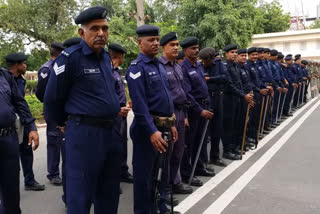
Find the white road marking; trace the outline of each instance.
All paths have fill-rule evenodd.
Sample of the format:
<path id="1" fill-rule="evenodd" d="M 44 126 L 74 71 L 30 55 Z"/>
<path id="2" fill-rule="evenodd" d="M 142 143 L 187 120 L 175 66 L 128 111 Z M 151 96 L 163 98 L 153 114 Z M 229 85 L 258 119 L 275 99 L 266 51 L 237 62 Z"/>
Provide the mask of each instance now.
<path id="1" fill-rule="evenodd" d="M 201 187 L 199 188 L 192 194 L 179 203 L 179 205 L 175 207 L 175 210 L 181 212 L 182 214 L 187 212 L 190 209 L 197 203 L 206 195 L 211 191 L 217 186 L 232 173 L 249 159 L 253 155 L 266 145 L 267 143 L 283 129 L 292 121 L 302 112 L 317 100 L 317 98 L 314 98 L 297 111 L 293 114 L 295 115 L 282 122 L 276 129 L 274 129 L 271 133 L 265 137 L 260 141 L 257 149 L 246 153 L 246 154 L 241 161 L 234 161 L 226 167 L 214 177 L 212 178 Z"/>
<path id="2" fill-rule="evenodd" d="M 315 105 L 306 112 L 287 132 L 256 162 L 235 182 L 207 209 L 203 214 L 218 214 L 222 212 L 234 199 L 247 185 L 272 158 L 290 138 L 295 132 L 303 123 L 316 109 L 320 104 L 319 100 Z"/>

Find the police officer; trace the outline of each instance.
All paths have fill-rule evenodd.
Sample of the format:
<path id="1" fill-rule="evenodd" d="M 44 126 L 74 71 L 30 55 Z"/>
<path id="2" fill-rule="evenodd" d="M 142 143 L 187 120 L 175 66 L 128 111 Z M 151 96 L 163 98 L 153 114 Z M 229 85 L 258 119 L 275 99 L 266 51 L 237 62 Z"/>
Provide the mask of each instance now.
<path id="1" fill-rule="evenodd" d="M 307 67 L 308 63 L 308 61 L 306 60 L 301 60 L 301 65 L 303 72 L 303 79 L 305 87 L 304 93 L 302 99 L 303 99 L 302 102 L 306 103 L 307 101 L 308 85 L 308 79 L 310 82 L 311 77 L 309 76 L 309 72 Z"/>
<path id="2" fill-rule="evenodd" d="M 176 59 L 179 54 L 179 43 L 177 33 L 171 32 L 162 37 L 160 41 L 160 46 L 162 47 L 163 53 L 159 60 L 159 61 L 167 72 L 169 87 L 173 101 L 174 105 L 174 112 L 176 116 L 176 120 L 175 125 L 177 129 L 178 133 L 178 138 L 177 142 L 173 146 L 172 153 L 170 159 L 170 184 L 172 184 L 173 192 L 179 194 L 189 194 L 193 191 L 191 187 L 183 185 L 179 171 L 181 162 L 183 155 L 185 144 L 185 127 L 190 125 L 187 118 L 188 104 L 187 94 L 185 92 L 184 82 L 182 70 L 180 65 Z"/>
<path id="3" fill-rule="evenodd" d="M 299 102 L 299 100 L 301 96 L 302 90 L 303 74 L 304 76 L 303 71 L 301 65 L 301 54 L 296 54 L 295 57 L 293 65 L 293 69 L 297 70 L 296 71 L 296 81 L 298 85 L 297 93 L 295 93 L 293 105 L 294 107 L 294 109 L 299 107 L 300 100 Z"/>
<path id="4" fill-rule="evenodd" d="M 211 145 L 210 154 L 210 163 L 216 165 L 224 167 L 228 164 L 220 158 L 220 152 L 219 147 L 223 134 L 223 97 L 224 89 L 228 81 L 226 70 L 220 58 L 216 58 L 216 53 L 214 48 L 208 47 L 203 49 L 199 52 L 199 56 L 202 61 L 205 73 L 205 77 L 208 87 L 209 94 L 210 98 L 210 106 L 215 114 L 213 118 L 210 122 L 208 133 L 210 136 Z"/>
<path id="5" fill-rule="evenodd" d="M 179 64 L 180 64 L 184 61 L 185 57 L 184 52 L 183 51 L 179 51 L 179 53 L 176 59 Z"/>
<path id="6" fill-rule="evenodd" d="M 240 103 L 242 98 L 248 103 L 253 102 L 253 95 L 249 93 L 245 94 L 241 80 L 240 73 L 239 69 L 236 63 L 238 52 L 238 46 L 235 44 L 229 44 L 224 49 L 227 59 L 225 65 L 227 71 L 229 82 L 225 90 L 224 99 L 224 112 L 229 112 L 226 114 L 224 114 L 223 121 L 224 135 L 223 140 L 225 145 L 226 144 L 223 157 L 232 160 L 240 160 L 240 152 L 241 134 L 239 128 L 239 123 L 241 112 Z"/>
<path id="7" fill-rule="evenodd" d="M 61 147 L 62 141 L 64 137 L 63 134 L 59 128 L 57 122 L 53 121 L 46 120 L 47 126 L 47 167 L 48 173 L 47 177 L 53 185 L 61 185 L 62 181 L 60 177 L 59 167 L 60 163 L 60 157 Z M 51 57 L 50 60 L 41 66 L 38 72 L 38 82 L 36 91 L 36 95 L 39 100 L 43 103 L 45 91 L 50 73 L 49 67 L 52 66 L 53 62 L 59 54 L 63 51 L 64 47 L 62 43 L 58 42 L 52 42 L 50 52 Z"/>
<path id="8" fill-rule="evenodd" d="M 134 115 L 133 123 L 130 128 L 130 135 L 133 142 L 133 165 L 134 187 L 134 214 L 151 214 L 151 210 L 154 212 L 159 208 L 161 213 L 165 213 L 168 211 L 165 205 L 165 200 L 160 200 L 159 207 L 154 200 L 152 193 L 154 191 L 151 187 L 153 174 L 156 169 L 155 163 L 162 153 L 167 151 L 169 140 L 176 141 L 178 137 L 173 118 L 174 108 L 169 88 L 167 74 L 164 68 L 160 64 L 156 56 L 159 52 L 159 28 L 151 25 L 142 25 L 136 29 L 140 51 L 138 58 L 132 62 L 126 74 L 130 96 L 132 100 L 132 104 Z M 165 137 L 164 133 L 169 133 L 170 131 L 172 135 L 166 142 L 163 137 Z M 161 189 L 162 193 L 165 190 Z"/>
<path id="9" fill-rule="evenodd" d="M 181 166 L 181 175 L 184 182 L 188 181 L 191 174 L 191 170 L 195 160 L 196 154 L 199 148 L 201 136 L 205 130 L 204 129 L 205 121 L 212 118 L 213 113 L 209 111 L 209 99 L 208 88 L 204 77 L 204 73 L 202 65 L 197 60 L 199 52 L 199 40 L 195 37 L 189 37 L 181 42 L 181 46 L 185 55 L 185 60 L 181 63 L 186 89 L 187 96 L 189 97 L 191 104 L 188 112 L 189 126 L 186 133 L 186 148 L 184 153 L 183 162 Z M 201 151 L 196 168 L 195 175 L 202 176 L 207 176 L 211 177 L 215 175 L 214 170 L 207 167 L 208 158 L 207 155 L 207 146 L 202 146 Z M 203 184 L 198 178 L 194 177 L 190 185 L 199 186 Z"/>
<path id="10" fill-rule="evenodd" d="M 67 175 L 66 186 L 68 214 L 89 214 L 92 202 L 96 213 L 117 213 L 119 199 L 120 179 L 121 149 L 120 136 L 112 127 L 120 110 L 119 101 L 115 89 L 115 82 L 112 74 L 111 61 L 104 48 L 108 38 L 108 23 L 106 19 L 107 9 L 103 7 L 92 7 L 81 12 L 75 20 L 75 24 L 82 24 L 77 33 L 83 38 L 80 43 L 64 50 L 54 62 L 45 95 L 45 107 L 48 119 L 57 121 L 59 126 L 67 125 L 65 129 L 66 147 L 66 169 Z"/>
<path id="11" fill-rule="evenodd" d="M 41 185 L 34 179 L 33 164 L 33 152 L 32 148 L 28 143 L 28 134 L 30 131 L 27 126 L 24 129 L 23 140 L 20 144 L 19 147 L 21 163 L 23 171 L 24 177 L 25 190 L 41 191 L 45 189 L 45 185 Z M 26 80 L 22 77 L 25 73 L 27 68 L 26 63 L 27 56 L 22 53 L 13 53 L 7 55 L 5 59 L 8 69 L 13 75 L 16 82 L 18 88 L 23 97 L 25 96 L 25 90 Z"/>
<path id="12" fill-rule="evenodd" d="M 288 90 L 289 84 L 286 78 L 287 78 L 286 75 L 285 70 L 287 66 L 284 62 L 284 56 L 280 51 L 277 56 L 277 62 L 275 63 L 278 68 L 279 70 L 280 68 L 281 80 L 281 81 L 284 87 L 283 90 L 283 96 L 281 97 L 280 104 L 279 115 L 277 115 L 284 119 L 287 117 L 284 115 L 280 113 L 283 113 L 283 109 L 284 105 L 283 102 L 285 102 L 285 99 L 288 95 Z"/>
<path id="13" fill-rule="evenodd" d="M 120 109 L 121 109 L 119 113 L 120 126 L 118 126 L 121 137 L 120 137 L 123 148 L 121 168 L 121 172 L 120 177 L 122 182 L 133 183 L 133 177 L 128 171 L 129 168 L 127 164 L 127 117 L 130 110 L 127 106 L 127 102 L 124 84 L 121 77 L 119 71 L 120 73 L 119 67 L 123 64 L 124 56 L 127 52 L 125 48 L 120 45 L 116 43 L 113 43 L 108 45 L 108 51 L 111 57 L 112 63 L 112 68 L 113 76 L 116 82 L 116 90 L 118 97 L 119 95 Z"/>
<path id="14" fill-rule="evenodd" d="M 39 138 L 35 124 L 34 119 L 31 114 L 28 105 L 24 99 L 22 92 L 17 85 L 13 75 L 7 70 L 3 68 L 0 68 L 0 146 L 0 162 L 1 174 L 0 185 L 1 205 L 4 213 L 17 214 L 21 213 L 20 207 L 19 176 L 19 144 L 17 136 L 15 124 L 17 113 L 21 122 L 24 126 L 26 131 L 24 136 L 27 140 L 27 145 L 31 148 L 33 140 L 34 146 L 30 149 L 36 150 L 39 145 Z M 25 70 L 25 62 L 26 58 L 24 54 L 20 53 L 21 54 L 11 54 L 6 58 L 7 64 L 10 63 L 11 69 L 18 70 Z"/>
<path id="15" fill-rule="evenodd" d="M 248 60 L 247 60 L 245 65 L 244 66 L 248 73 L 250 79 L 253 84 L 252 87 L 254 95 L 254 99 L 255 105 L 253 109 L 251 110 L 250 115 L 248 131 L 248 142 L 251 149 L 253 148 L 252 145 L 253 144 L 257 145 L 258 141 L 258 133 L 259 125 L 262 122 L 260 118 L 262 97 L 267 95 L 268 91 L 267 87 L 265 83 L 261 81 L 257 67 L 256 61 L 258 60 L 259 51 L 261 51 L 261 47 L 260 49 L 255 47 L 250 47 L 248 50 Z M 246 81 L 243 75 L 242 76 L 243 81 Z"/>

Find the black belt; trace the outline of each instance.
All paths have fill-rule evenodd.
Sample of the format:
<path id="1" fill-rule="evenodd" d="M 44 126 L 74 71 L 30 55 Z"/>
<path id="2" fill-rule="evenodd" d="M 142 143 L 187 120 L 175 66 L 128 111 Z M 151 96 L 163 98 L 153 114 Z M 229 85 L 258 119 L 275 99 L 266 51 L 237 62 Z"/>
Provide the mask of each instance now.
<path id="1" fill-rule="evenodd" d="M 208 93 L 212 96 L 222 96 L 223 95 L 223 91 L 213 91 Z"/>
<path id="2" fill-rule="evenodd" d="M 268 86 L 273 86 L 273 83 L 271 82 L 266 82 L 264 83 Z"/>
<path id="3" fill-rule="evenodd" d="M 175 110 L 179 110 L 180 111 L 184 109 L 185 105 L 183 104 L 174 104 L 174 108 Z"/>
<path id="4" fill-rule="evenodd" d="M 86 124 L 98 127 L 109 129 L 113 127 L 114 121 L 112 120 L 103 119 L 95 117 L 83 115 L 69 115 L 68 119 L 70 119 L 78 122 L 82 122 Z"/>
<path id="5" fill-rule="evenodd" d="M 0 131 L 0 137 L 10 136 L 13 132 L 15 129 L 16 128 L 10 127 L 6 128 L 1 128 Z"/>
<path id="6" fill-rule="evenodd" d="M 209 100 L 207 99 L 196 99 L 197 102 L 201 104 L 205 104 L 209 103 Z"/>

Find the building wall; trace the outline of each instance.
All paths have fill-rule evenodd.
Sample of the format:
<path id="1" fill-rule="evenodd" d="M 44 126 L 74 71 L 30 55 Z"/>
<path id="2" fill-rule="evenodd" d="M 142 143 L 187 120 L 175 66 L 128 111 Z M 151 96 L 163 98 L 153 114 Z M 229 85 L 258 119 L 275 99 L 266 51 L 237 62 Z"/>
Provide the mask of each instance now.
<path id="1" fill-rule="evenodd" d="M 260 47 L 267 47 L 272 49 L 276 49 L 284 54 L 284 55 L 289 54 L 301 54 L 303 58 L 314 59 L 320 59 L 320 29 L 313 30 L 309 30 L 290 32 L 273 33 L 267 34 L 254 35 L 253 40 L 251 46 Z"/>

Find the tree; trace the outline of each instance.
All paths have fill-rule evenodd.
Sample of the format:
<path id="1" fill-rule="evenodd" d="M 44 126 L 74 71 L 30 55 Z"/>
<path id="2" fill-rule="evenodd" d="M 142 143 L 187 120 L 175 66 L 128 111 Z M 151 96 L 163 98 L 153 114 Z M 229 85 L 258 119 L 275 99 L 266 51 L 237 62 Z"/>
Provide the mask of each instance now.
<path id="1" fill-rule="evenodd" d="M 309 29 L 316 29 L 320 28 L 320 19 L 315 20 L 310 26 Z"/>
<path id="2" fill-rule="evenodd" d="M 0 0 L 0 29 L 6 32 L 10 32 L 24 35 L 32 43 L 38 41 L 42 42 L 48 46 L 48 48 L 53 41 L 63 41 L 68 38 L 76 35 L 76 27 L 73 23 L 73 19 L 78 13 L 78 8 L 75 0 L 49 0 L 45 1 L 41 0 Z"/>
<path id="3" fill-rule="evenodd" d="M 258 20 L 259 22 L 255 24 L 257 28 L 254 33 L 263 33 L 282 32 L 288 30 L 290 26 L 291 17 L 289 13 L 284 13 L 284 12 L 280 4 L 277 0 L 275 0 L 270 3 L 266 3 L 261 6 L 263 7 L 259 7 L 257 13 L 259 16 Z M 263 32 L 261 32 L 262 30 L 263 28 Z"/>
<path id="4" fill-rule="evenodd" d="M 5 57 L 10 53 L 19 52 L 23 52 L 25 51 L 21 36 L 13 34 L 7 34 L 3 32 L 0 31 L 0 66 L 3 67 L 8 67 L 6 66 Z"/>
<path id="5" fill-rule="evenodd" d="M 49 60 L 50 56 L 49 50 L 45 49 L 42 49 L 34 48 L 29 55 L 27 61 L 27 70 L 30 71 L 35 71 L 39 70 L 39 69 L 45 62 Z"/>

